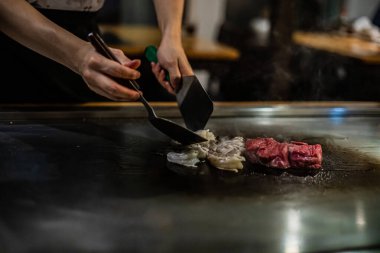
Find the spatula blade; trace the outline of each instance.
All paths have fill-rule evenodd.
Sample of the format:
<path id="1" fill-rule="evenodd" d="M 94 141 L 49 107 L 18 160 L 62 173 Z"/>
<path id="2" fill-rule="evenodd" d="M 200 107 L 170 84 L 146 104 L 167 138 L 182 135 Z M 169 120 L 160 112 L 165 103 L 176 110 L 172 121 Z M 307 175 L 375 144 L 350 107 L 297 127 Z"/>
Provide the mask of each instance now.
<path id="1" fill-rule="evenodd" d="M 176 96 L 178 105 L 185 123 L 188 128 L 194 131 L 204 129 L 213 111 L 213 103 L 209 96 L 199 81 L 196 76 L 182 76 L 182 83 L 176 91 Z"/>
<path id="2" fill-rule="evenodd" d="M 207 141 L 208 140 L 191 131 L 169 120 L 162 118 L 155 118 L 150 120 L 151 124 L 154 126 L 163 133 L 165 134 L 172 139 L 184 145 L 188 145 Z"/>
<path id="3" fill-rule="evenodd" d="M 193 76 L 182 76 L 182 81 L 180 85 L 176 88 L 176 96 L 178 105 L 185 122 L 187 128 L 193 131 L 204 129 L 213 111 L 213 103 L 209 96 L 200 83 L 196 76 L 192 75 Z M 145 48 L 145 55 L 148 61 L 158 63 L 157 52 L 157 48 L 152 45 Z M 165 69 L 165 80 L 169 82 L 169 74 Z"/>

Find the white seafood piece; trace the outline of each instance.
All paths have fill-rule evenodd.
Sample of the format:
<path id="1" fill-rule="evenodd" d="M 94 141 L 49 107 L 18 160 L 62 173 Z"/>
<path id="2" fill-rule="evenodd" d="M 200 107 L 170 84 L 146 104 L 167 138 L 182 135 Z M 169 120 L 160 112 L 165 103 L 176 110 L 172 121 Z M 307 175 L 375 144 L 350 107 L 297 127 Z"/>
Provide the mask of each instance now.
<path id="1" fill-rule="evenodd" d="M 215 152 L 220 153 L 225 155 L 229 155 L 240 154 L 245 149 L 244 140 L 242 137 L 235 137 L 231 139 L 229 139 L 226 137 L 222 137 L 218 142 L 211 145 L 209 148 Z"/>
<path id="2" fill-rule="evenodd" d="M 200 130 L 196 131 L 197 134 L 208 140 L 207 142 L 198 143 L 194 144 L 188 146 L 189 149 L 196 150 L 198 151 L 198 158 L 203 159 L 205 159 L 206 158 L 209 151 L 209 149 L 210 145 L 216 141 L 216 138 L 214 134 L 207 129 L 205 130 Z"/>
<path id="3" fill-rule="evenodd" d="M 241 162 L 245 161 L 245 158 L 241 156 L 237 155 L 231 156 L 220 156 L 210 153 L 209 153 L 207 158 L 210 163 L 215 167 L 222 170 L 226 170 L 236 172 L 239 170 L 243 169 L 243 163 Z"/>
<path id="4" fill-rule="evenodd" d="M 209 144 L 205 145 L 207 144 L 195 144 L 191 145 L 190 149 L 198 152 L 198 158 L 201 159 L 206 159 L 207 155 L 209 151 Z"/>
<path id="5" fill-rule="evenodd" d="M 228 170 L 236 172 L 241 169 L 243 169 L 243 161 L 245 161 L 245 157 L 242 156 L 242 152 L 244 151 L 244 139 L 241 137 L 236 137 L 229 139 L 226 137 L 222 137 L 220 141 L 211 146 L 207 158 L 210 163 L 217 168 L 223 170 Z"/>
<path id="6" fill-rule="evenodd" d="M 178 164 L 189 167 L 197 167 L 196 164 L 201 161 L 198 158 L 198 151 L 194 150 L 186 150 L 188 151 L 178 153 L 176 152 L 169 152 L 167 155 L 167 160 L 170 162 Z"/>
<path id="7" fill-rule="evenodd" d="M 174 163 L 189 167 L 196 167 L 196 164 L 202 160 L 206 159 L 215 167 L 219 169 L 237 172 L 241 169 L 243 169 L 243 162 L 245 158 L 242 154 L 245 149 L 244 140 L 242 137 L 233 137 L 235 138 L 223 137 L 217 140 L 213 133 L 207 129 L 208 130 L 200 130 L 196 133 L 208 140 L 208 141 L 187 146 L 186 146 L 182 152 L 171 152 L 167 154 L 168 161 Z"/>
<path id="8" fill-rule="evenodd" d="M 206 139 L 210 141 L 215 141 L 216 139 L 215 135 L 208 129 L 202 129 L 204 130 L 200 130 L 196 131 L 197 134 Z"/>

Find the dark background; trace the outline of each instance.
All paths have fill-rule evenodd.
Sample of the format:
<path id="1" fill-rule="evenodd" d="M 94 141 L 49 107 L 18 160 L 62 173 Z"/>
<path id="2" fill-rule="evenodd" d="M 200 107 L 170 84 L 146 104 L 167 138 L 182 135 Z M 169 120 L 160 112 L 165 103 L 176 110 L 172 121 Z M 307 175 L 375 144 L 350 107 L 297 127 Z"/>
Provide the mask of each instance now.
<path id="1" fill-rule="evenodd" d="M 212 74 L 217 79 L 218 91 L 210 92 L 215 100 L 239 101 L 274 100 L 353 100 L 378 101 L 380 96 L 380 68 L 378 64 L 371 65 L 355 59 L 295 45 L 291 39 L 291 35 L 295 30 L 302 31 L 334 32 L 353 21 L 345 19 L 347 1 L 341 0 L 328 1 L 324 0 L 312 0 L 308 1 L 294 0 L 260 0 L 256 1 L 246 0 L 227 0 L 225 18 L 218 29 L 217 41 L 237 48 L 241 53 L 241 57 L 237 62 L 221 65 L 216 64 Z M 130 8 L 121 8 L 121 1 L 117 0 L 107 1 L 99 16 L 99 21 L 103 23 L 123 23 L 157 25 L 153 5 L 151 0 L 138 1 L 129 1 Z M 263 43 L 251 29 L 250 23 L 254 17 L 268 18 L 271 25 L 269 39 Z M 155 89 L 146 91 L 150 100 L 171 100 L 171 97 L 166 95 L 164 91 Z M 197 27 L 190 23 L 186 22 L 189 9 L 187 5 L 184 17 L 184 31 L 196 32 Z M 143 66 L 144 76 L 141 82 L 155 83 L 154 79 L 147 68 Z M 379 25 L 380 4 L 373 9 L 374 16 L 369 17 L 373 23 Z M 203 64 L 193 59 L 192 64 L 195 69 Z"/>

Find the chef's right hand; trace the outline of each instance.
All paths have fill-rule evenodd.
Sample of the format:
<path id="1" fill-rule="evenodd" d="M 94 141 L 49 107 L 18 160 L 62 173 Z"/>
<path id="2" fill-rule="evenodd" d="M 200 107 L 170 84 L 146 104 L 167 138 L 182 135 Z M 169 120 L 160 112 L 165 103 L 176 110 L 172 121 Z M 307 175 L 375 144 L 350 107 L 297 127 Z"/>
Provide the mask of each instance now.
<path id="1" fill-rule="evenodd" d="M 179 42 L 176 43 L 174 39 L 164 37 L 161 42 L 158 48 L 157 53 L 158 64 L 153 62 L 151 64 L 152 71 L 159 82 L 168 92 L 174 95 L 176 94 L 174 90 L 179 84 L 183 76 L 190 76 L 194 74 L 181 43 Z M 165 70 L 169 71 L 170 78 L 170 82 L 166 79 L 166 75 Z"/>
<path id="2" fill-rule="evenodd" d="M 140 93 L 134 90 L 128 88 L 116 82 L 114 79 L 118 78 L 134 80 L 139 78 L 141 74 L 137 69 L 140 65 L 141 61 L 137 59 L 133 60 L 129 59 L 120 49 L 109 48 L 122 64 L 109 59 L 96 52 L 94 48 L 89 43 L 87 47 L 81 49 L 79 53 L 81 61 L 78 67 L 79 73 L 91 90 L 100 95 L 115 101 L 135 101 L 140 97 Z"/>

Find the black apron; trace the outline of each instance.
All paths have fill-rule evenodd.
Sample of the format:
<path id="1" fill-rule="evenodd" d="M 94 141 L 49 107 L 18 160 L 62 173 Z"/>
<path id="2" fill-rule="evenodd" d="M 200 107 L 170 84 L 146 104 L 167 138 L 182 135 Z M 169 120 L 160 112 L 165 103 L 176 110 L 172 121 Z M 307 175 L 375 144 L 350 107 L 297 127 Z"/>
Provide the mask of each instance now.
<path id="1" fill-rule="evenodd" d="M 82 77 L 64 66 L 34 52 L 1 33 L 0 40 L 2 48 L 1 59 L 3 63 L 2 72 L 2 82 L 0 94 L 0 103 L 72 103 L 92 101 L 109 101 L 109 100 L 95 93 L 88 88 Z M 45 10 L 38 10 L 48 18 L 77 36 L 85 40 L 89 32 L 95 31 L 99 32 L 96 20 L 97 13 L 93 12 Z"/>

